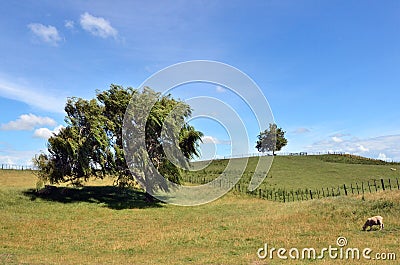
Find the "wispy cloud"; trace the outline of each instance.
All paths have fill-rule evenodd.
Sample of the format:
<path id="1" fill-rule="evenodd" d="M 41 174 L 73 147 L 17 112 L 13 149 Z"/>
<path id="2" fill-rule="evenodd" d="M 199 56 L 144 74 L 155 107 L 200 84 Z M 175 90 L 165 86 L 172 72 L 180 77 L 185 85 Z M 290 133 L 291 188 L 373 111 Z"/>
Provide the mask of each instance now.
<path id="1" fill-rule="evenodd" d="M 221 86 L 216 86 L 216 92 L 221 93 L 223 93 L 227 91 L 228 90 Z"/>
<path id="2" fill-rule="evenodd" d="M 5 80 L 0 77 L 0 96 L 11 99 L 23 102 L 31 106 L 47 111 L 60 113 L 64 113 L 64 108 L 66 101 L 66 97 L 52 95 L 47 92 L 42 92 L 35 89 L 25 87 Z"/>
<path id="3" fill-rule="evenodd" d="M 315 152 L 343 152 L 356 154 L 365 156 L 373 158 L 380 158 L 384 157 L 386 161 L 388 157 L 396 161 L 400 161 L 400 135 L 387 135 L 385 136 L 374 137 L 372 138 L 361 139 L 354 137 L 348 137 L 342 136 L 342 138 L 335 136 L 316 142 L 311 145 L 306 147 L 306 151 Z"/>
<path id="4" fill-rule="evenodd" d="M 41 117 L 30 113 L 31 114 L 26 114 L 20 115 L 18 119 L 9 122 L 0 126 L 0 130 L 19 130 L 26 131 L 33 130 L 35 127 L 40 126 L 47 125 L 54 126 L 56 125 L 56 121 L 51 118 L 47 117 Z"/>
<path id="5" fill-rule="evenodd" d="M 218 143 L 218 139 L 212 136 L 203 136 L 201 139 L 203 144 L 216 144 Z"/>
<path id="6" fill-rule="evenodd" d="M 48 26 L 38 23 L 32 23 L 28 24 L 28 27 L 35 36 L 36 36 L 42 41 L 46 43 L 50 44 L 54 46 L 57 46 L 60 41 L 62 40 L 56 27 L 49 25 Z"/>
<path id="7" fill-rule="evenodd" d="M 36 150 L 17 150 L 9 143 L 0 142 L 0 164 L 17 165 L 25 166 L 26 165 L 32 165 L 32 158 L 40 151 Z"/>
<path id="8" fill-rule="evenodd" d="M 343 138 L 342 140 L 341 138 L 337 136 L 333 136 L 331 139 L 336 143 L 339 143 L 343 142 Z"/>
<path id="9" fill-rule="evenodd" d="M 34 157 L 38 152 L 39 151 L 29 150 L 25 150 L 21 151 L 17 150 L 7 150 L 3 152 L 0 149 L 0 153 L 6 153 L 5 155 L 0 154 L 0 163 L 2 164 L 15 165 L 27 166 L 25 165 L 31 166 L 33 165 L 32 160 Z"/>
<path id="10" fill-rule="evenodd" d="M 200 139 L 202 139 L 203 144 L 213 144 L 230 145 L 231 143 L 231 141 L 227 140 L 221 140 L 215 137 L 211 136 L 204 136 Z"/>
<path id="11" fill-rule="evenodd" d="M 291 133 L 298 134 L 302 134 L 309 133 L 310 131 L 309 129 L 302 127 L 296 129 Z"/>
<path id="12" fill-rule="evenodd" d="M 64 25 L 66 28 L 71 30 L 75 28 L 75 22 L 71 20 L 66 20 L 64 24 Z"/>
<path id="13" fill-rule="evenodd" d="M 80 16 L 80 24 L 83 29 L 91 33 L 92 35 L 100 37 L 105 38 L 111 37 L 116 38 L 118 34 L 118 31 L 114 28 L 111 25 L 109 21 L 101 17 L 97 17 L 92 15 L 87 12 L 86 12 Z"/>
<path id="14" fill-rule="evenodd" d="M 51 130 L 47 128 L 42 128 L 36 129 L 33 136 L 36 138 L 39 138 L 48 139 L 55 134 L 56 134 L 65 126 L 60 125 Z"/>

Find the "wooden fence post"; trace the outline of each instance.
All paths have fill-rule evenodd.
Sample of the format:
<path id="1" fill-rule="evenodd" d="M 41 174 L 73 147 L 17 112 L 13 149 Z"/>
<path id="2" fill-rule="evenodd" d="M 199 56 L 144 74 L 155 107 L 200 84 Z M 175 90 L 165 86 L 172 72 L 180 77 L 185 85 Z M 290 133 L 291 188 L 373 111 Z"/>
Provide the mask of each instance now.
<path id="1" fill-rule="evenodd" d="M 385 191 L 384 180 L 382 178 L 381 181 L 383 191 Z"/>
<path id="2" fill-rule="evenodd" d="M 354 194 L 354 189 L 351 183 L 351 186 L 352 194 Z"/>
<path id="3" fill-rule="evenodd" d="M 374 184 L 376 192 L 378 191 L 376 183 L 376 180 L 374 178 Z"/>
<path id="4" fill-rule="evenodd" d="M 311 200 L 313 199 L 312 194 L 311 188 L 309 191 L 310 192 L 310 196 Z"/>
<path id="5" fill-rule="evenodd" d="M 348 195 L 347 192 L 346 185 L 344 184 L 343 186 L 346 197 Z"/>
<path id="6" fill-rule="evenodd" d="M 371 189 L 369 181 L 368 182 L 368 188 L 370 193 L 371 193 Z"/>
<path id="7" fill-rule="evenodd" d="M 356 187 L 358 196 L 360 194 L 359 191 L 359 187 L 357 181 L 356 183 Z"/>
<path id="8" fill-rule="evenodd" d="M 362 181 L 362 195 L 364 199 L 364 185 Z"/>
<path id="9" fill-rule="evenodd" d="M 388 180 L 389 184 L 390 191 L 391 190 L 392 190 L 390 177 Z"/>
<path id="10" fill-rule="evenodd" d="M 398 190 L 400 190 L 399 181 L 400 180 L 396 179 L 397 183 Z"/>

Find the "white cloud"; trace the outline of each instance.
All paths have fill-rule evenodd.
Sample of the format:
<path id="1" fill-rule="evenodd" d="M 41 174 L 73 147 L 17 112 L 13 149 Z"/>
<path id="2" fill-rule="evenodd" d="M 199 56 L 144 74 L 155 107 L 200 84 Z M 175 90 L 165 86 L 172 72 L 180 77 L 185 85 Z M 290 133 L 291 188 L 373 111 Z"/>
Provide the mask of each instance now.
<path id="1" fill-rule="evenodd" d="M 343 141 L 336 141 L 332 138 L 337 137 L 337 136 L 327 138 L 327 139 L 316 142 L 309 146 L 307 146 L 305 151 L 312 152 L 340 152 L 351 153 L 365 156 L 369 157 L 374 158 L 385 155 L 387 161 L 389 156 L 391 160 L 400 161 L 400 135 L 387 135 L 377 137 L 362 139 L 357 138 L 353 137 L 346 139 L 338 138 Z"/>
<path id="2" fill-rule="evenodd" d="M 332 139 L 335 143 L 339 143 L 343 142 L 343 139 L 340 138 L 336 136 L 333 136 Z"/>
<path id="3" fill-rule="evenodd" d="M 336 137 L 334 136 L 338 137 L 341 137 L 350 136 L 350 134 L 346 133 L 336 133 L 332 135 L 330 136 L 332 137 Z"/>
<path id="4" fill-rule="evenodd" d="M 75 22 L 70 20 L 66 20 L 64 26 L 69 29 L 74 29 L 75 25 Z"/>
<path id="5" fill-rule="evenodd" d="M 300 127 L 293 131 L 294 134 L 300 134 L 309 133 L 310 131 L 309 129 L 302 127 Z"/>
<path id="6" fill-rule="evenodd" d="M 42 24 L 38 23 L 30 23 L 32 24 L 28 24 L 28 27 L 32 32 L 34 34 L 40 39 L 45 42 L 55 46 L 57 46 L 58 42 L 62 40 L 59 34 L 57 29 L 53 26 L 50 25 L 46 26 Z"/>
<path id="7" fill-rule="evenodd" d="M 223 93 L 227 91 L 228 90 L 220 86 L 216 86 L 216 92 L 221 93 Z"/>
<path id="8" fill-rule="evenodd" d="M 85 30 L 96 36 L 102 37 L 103 38 L 112 37 L 116 38 L 118 34 L 117 30 L 116 29 L 112 27 L 109 21 L 101 17 L 97 17 L 93 16 L 87 12 L 85 12 L 85 13 L 81 15 L 80 22 L 81 27 Z"/>
<path id="9" fill-rule="evenodd" d="M 0 95 L 3 97 L 23 102 L 27 104 L 47 111 L 60 113 L 64 113 L 64 108 L 66 100 L 66 97 L 54 96 L 46 92 L 42 92 L 31 88 L 27 88 L 13 83 L 3 79 L 0 76 Z"/>
<path id="10" fill-rule="evenodd" d="M 364 152 L 368 152 L 369 150 L 370 149 L 365 147 L 361 144 L 359 144 L 358 147 L 359 151 Z"/>
<path id="11" fill-rule="evenodd" d="M 27 166 L 25 165 L 31 166 L 33 165 L 32 160 L 32 158 L 40 151 L 28 150 L 22 150 L 24 151 L 10 149 L 4 150 L 0 149 L 0 153 L 5 153 L 5 155 L 0 155 L 0 164 L 14 165 Z"/>
<path id="12" fill-rule="evenodd" d="M 19 116 L 19 118 L 14 121 L 11 121 L 5 124 L 1 124 L 0 130 L 28 130 L 26 131 L 32 130 L 37 126 L 49 125 L 52 126 L 56 125 L 56 121 L 51 118 L 47 117 L 41 117 L 30 113 L 31 114 L 24 114 Z"/>
<path id="13" fill-rule="evenodd" d="M 51 130 L 47 128 L 42 128 L 36 129 L 33 136 L 36 138 L 39 138 L 48 139 L 55 134 L 56 134 L 65 126 L 60 125 Z"/>
<path id="14" fill-rule="evenodd" d="M 219 142 L 220 141 L 216 138 L 212 136 L 203 136 L 201 139 L 204 145 L 205 144 L 218 144 Z"/>
<path id="15" fill-rule="evenodd" d="M 378 159 L 383 160 L 385 161 L 387 158 L 387 156 L 383 153 L 379 153 L 378 158 Z"/>
<path id="16" fill-rule="evenodd" d="M 36 129 L 33 136 L 36 138 L 40 138 L 47 139 L 51 137 L 53 133 L 51 133 L 53 132 L 49 130 L 51 129 L 45 128 L 38 128 L 40 129 Z"/>
<path id="17" fill-rule="evenodd" d="M 230 145 L 231 143 L 231 141 L 227 140 L 221 140 L 215 137 L 211 136 L 204 136 L 200 139 L 202 139 L 203 144 L 215 144 L 226 145 Z"/>

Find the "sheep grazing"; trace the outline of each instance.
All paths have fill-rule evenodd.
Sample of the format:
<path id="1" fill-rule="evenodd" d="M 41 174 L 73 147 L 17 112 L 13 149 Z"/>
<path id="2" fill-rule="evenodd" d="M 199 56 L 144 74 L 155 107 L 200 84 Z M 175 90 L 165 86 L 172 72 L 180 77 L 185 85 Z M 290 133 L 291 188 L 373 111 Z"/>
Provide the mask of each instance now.
<path id="1" fill-rule="evenodd" d="M 381 226 L 380 227 L 380 229 L 381 231 L 384 227 L 383 221 L 383 217 L 379 216 L 373 216 L 375 217 L 368 218 L 363 227 L 363 230 L 364 232 L 369 225 L 371 231 L 372 227 L 372 226 L 377 225 Z"/>
<path id="2" fill-rule="evenodd" d="M 394 168 L 390 168 L 391 171 L 396 171 L 398 169 Z"/>

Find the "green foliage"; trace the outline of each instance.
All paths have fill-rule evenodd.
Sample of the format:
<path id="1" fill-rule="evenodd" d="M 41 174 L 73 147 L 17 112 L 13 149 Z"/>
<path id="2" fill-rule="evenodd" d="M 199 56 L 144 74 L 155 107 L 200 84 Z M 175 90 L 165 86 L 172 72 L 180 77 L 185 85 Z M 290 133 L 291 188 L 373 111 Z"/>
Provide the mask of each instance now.
<path id="1" fill-rule="evenodd" d="M 48 154 L 39 154 L 33 159 L 38 171 L 38 177 L 45 182 L 58 183 L 67 182 L 78 185 L 92 177 L 101 178 L 108 176 L 115 176 L 115 183 L 121 186 L 126 186 L 134 183 L 134 178 L 128 168 L 124 154 L 123 129 L 123 123 L 126 111 L 131 99 L 136 99 L 140 104 L 135 105 L 134 109 L 129 111 L 139 114 L 146 112 L 140 108 L 154 105 L 147 120 L 143 120 L 148 116 L 135 116 L 143 119 L 141 123 L 134 123 L 130 139 L 135 139 L 137 133 L 145 127 L 145 144 L 146 150 L 136 150 L 132 152 L 135 156 L 142 157 L 147 153 L 155 167 L 160 173 L 165 174 L 169 180 L 176 183 L 180 182 L 180 170 L 167 160 L 163 145 L 170 139 L 162 134 L 164 124 L 168 118 L 178 122 L 171 125 L 173 135 L 179 135 L 176 145 L 180 147 L 184 156 L 188 158 L 198 155 L 197 148 L 197 141 L 201 139 L 202 133 L 185 123 L 185 119 L 191 116 L 191 109 L 187 104 L 173 99 L 170 95 L 162 96 L 148 88 L 144 88 L 142 92 L 131 88 L 124 89 L 122 86 L 112 85 L 108 91 L 98 91 L 95 99 L 88 100 L 74 97 L 68 99 L 65 108 L 67 115 L 65 119 L 67 126 L 48 140 Z M 134 163 L 138 171 L 145 174 L 150 172 L 143 172 L 146 163 Z M 138 128 L 143 124 L 143 128 Z M 179 111 L 175 111 L 178 107 Z"/>
<path id="2" fill-rule="evenodd" d="M 285 135 L 285 131 L 282 130 L 282 128 L 278 128 L 276 124 L 269 124 L 269 128 L 262 132 L 257 136 L 258 139 L 256 143 L 256 148 L 257 148 L 259 152 L 263 152 L 272 151 L 274 155 L 276 151 L 280 151 L 283 147 L 287 145 L 287 140 L 284 135 Z"/>

